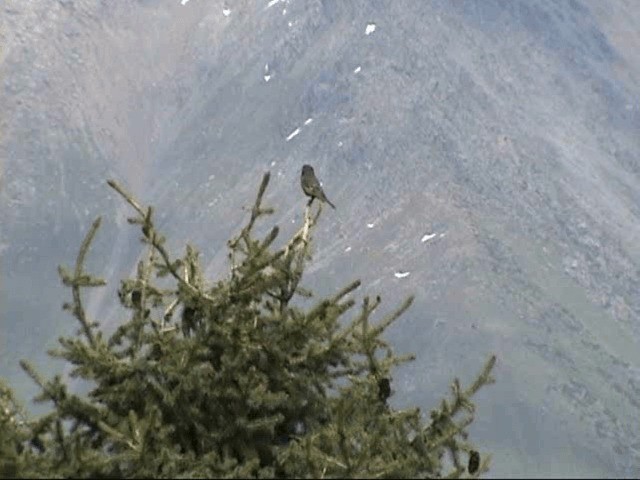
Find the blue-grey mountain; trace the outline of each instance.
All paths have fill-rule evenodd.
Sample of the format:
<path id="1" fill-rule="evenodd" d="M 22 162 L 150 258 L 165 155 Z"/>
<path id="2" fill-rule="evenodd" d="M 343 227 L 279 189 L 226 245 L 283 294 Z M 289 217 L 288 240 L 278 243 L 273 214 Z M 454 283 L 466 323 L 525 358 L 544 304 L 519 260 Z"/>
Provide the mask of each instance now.
<path id="1" fill-rule="evenodd" d="M 155 205 L 170 248 L 193 242 L 201 251 L 212 280 L 228 271 L 226 241 L 238 230 L 266 169 L 273 173 L 266 199 L 284 238 L 299 227 L 307 199 L 300 193 L 300 168 L 312 163 L 339 209 L 322 216 L 306 284 L 324 295 L 359 277 L 365 294 L 381 294 L 390 311 L 407 294 L 416 294 L 414 306 L 389 333 L 397 352 L 415 352 L 419 358 L 394 376 L 392 403 L 421 406 L 425 412 L 441 398 L 455 374 L 468 381 L 492 351 L 498 355 L 497 384 L 479 393 L 477 419 L 470 430 L 475 442 L 494 454 L 491 475 L 515 477 L 586 476 L 637 477 L 640 458 L 640 126 L 640 2 L 524 0 L 394 1 L 281 0 L 191 1 L 8 0 L 0 5 L 0 251 L 0 371 L 26 400 L 36 391 L 16 361 L 32 357 L 37 367 L 60 371 L 45 354 L 59 336 L 79 327 L 60 307 L 70 294 L 60 286 L 56 266 L 73 264 L 80 242 L 95 216 L 105 216 L 87 267 L 110 283 L 87 299 L 91 316 L 112 330 L 124 314 L 117 302 L 118 279 L 130 273 L 143 248 L 134 229 L 125 222 L 130 211 L 106 186 L 106 178 L 115 178 L 147 204 Z"/>

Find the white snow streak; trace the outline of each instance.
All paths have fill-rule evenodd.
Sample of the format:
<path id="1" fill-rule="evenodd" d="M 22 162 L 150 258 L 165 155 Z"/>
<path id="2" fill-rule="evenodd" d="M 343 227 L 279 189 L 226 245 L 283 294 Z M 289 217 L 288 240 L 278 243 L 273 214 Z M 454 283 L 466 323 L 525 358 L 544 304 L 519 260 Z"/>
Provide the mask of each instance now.
<path id="1" fill-rule="evenodd" d="M 270 0 L 268 3 L 267 8 L 269 8 L 277 4 L 281 0 Z"/>
<path id="2" fill-rule="evenodd" d="M 423 243 L 433 238 L 438 234 L 434 233 L 432 234 L 426 234 L 421 238 L 421 242 Z"/>
<path id="3" fill-rule="evenodd" d="M 358 74 L 361 70 L 361 66 L 359 66 L 355 68 L 353 72 L 354 74 Z"/>
<path id="4" fill-rule="evenodd" d="M 397 272 L 393 275 L 397 278 L 404 278 L 410 275 L 410 272 L 406 271 L 408 272 Z"/>
<path id="5" fill-rule="evenodd" d="M 301 127 L 298 127 L 292 132 L 291 133 L 286 139 L 287 142 L 299 134 L 301 130 Z M 313 118 L 309 116 L 309 118 L 305 120 L 303 126 L 307 126 L 313 122 Z"/>
<path id="6" fill-rule="evenodd" d="M 300 128 L 296 128 L 286 139 L 287 142 L 294 138 L 296 136 L 300 133 Z"/>

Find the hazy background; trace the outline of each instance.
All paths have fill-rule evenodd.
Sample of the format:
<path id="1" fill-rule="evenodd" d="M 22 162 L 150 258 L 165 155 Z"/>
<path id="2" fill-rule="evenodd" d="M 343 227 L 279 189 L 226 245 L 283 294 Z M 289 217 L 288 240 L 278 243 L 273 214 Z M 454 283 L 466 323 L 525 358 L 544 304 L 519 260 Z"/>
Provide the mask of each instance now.
<path id="1" fill-rule="evenodd" d="M 5 0 L 0 7 L 0 371 L 26 403 L 37 391 L 16 362 L 29 357 L 45 373 L 61 372 L 65 366 L 46 357 L 59 335 L 73 333 L 79 326 L 60 307 L 70 296 L 57 279 L 57 264 L 73 265 L 82 238 L 96 215 L 105 216 L 87 267 L 110 282 L 87 297 L 90 313 L 110 330 L 125 316 L 114 296 L 121 276 L 130 274 L 141 249 L 137 232 L 126 223 L 128 208 L 105 184 L 107 177 L 119 180 L 142 201 L 157 206 L 159 223 L 174 249 L 189 240 L 201 250 L 212 280 L 226 274 L 226 240 L 241 227 L 265 170 L 273 177 L 267 195 L 284 238 L 298 227 L 305 203 L 298 180 L 301 164 L 312 163 L 337 211 L 325 211 L 315 238 L 315 255 L 303 283 L 322 296 L 359 277 L 363 282 L 358 296 L 381 294 L 387 312 L 409 294 L 416 294 L 415 306 L 389 331 L 389 337 L 399 353 L 416 352 L 418 360 L 398 371 L 393 383 L 395 406 L 420 405 L 426 412 L 442 398 L 455 374 L 468 384 L 492 351 L 498 355 L 497 383 L 479 392 L 471 439 L 494 455 L 491 476 L 638 477 L 640 464 L 640 1 L 611 1 L 233 0 L 191 0 L 182 6 L 180 0 Z"/>

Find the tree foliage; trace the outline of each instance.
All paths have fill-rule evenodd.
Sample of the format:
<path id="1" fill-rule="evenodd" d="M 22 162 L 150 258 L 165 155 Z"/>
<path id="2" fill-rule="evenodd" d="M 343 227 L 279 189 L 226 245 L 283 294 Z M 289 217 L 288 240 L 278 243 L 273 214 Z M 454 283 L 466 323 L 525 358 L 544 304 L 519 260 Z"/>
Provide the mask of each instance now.
<path id="1" fill-rule="evenodd" d="M 115 181 L 108 182 L 136 212 L 129 222 L 140 227 L 145 250 L 134 278 L 122 279 L 118 294 L 127 316 L 108 338 L 84 310 L 82 291 L 105 283 L 84 270 L 85 259 L 100 225 L 100 217 L 93 224 L 81 246 L 74 269 L 59 268 L 63 283 L 71 289 L 72 301 L 63 305 L 81 324 L 77 336 L 60 338 L 60 347 L 49 353 L 72 364 L 71 376 L 85 380 L 91 387 L 87 395 L 74 394 L 60 376 L 44 381 L 27 361 L 20 364 L 42 390 L 35 401 L 52 403 L 52 411 L 40 418 L 29 420 L 18 407 L 9 388 L 0 383 L 0 475 L 26 477 L 400 477 L 476 476 L 488 470 L 489 456 L 480 454 L 468 440 L 466 429 L 473 420 L 474 407 L 471 398 L 480 387 L 493 381 L 489 375 L 496 360 L 492 355 L 474 383 L 466 389 L 455 379 L 450 394 L 426 421 L 418 408 L 399 410 L 390 406 L 392 368 L 414 357 L 395 355 L 383 337 L 384 330 L 401 316 L 413 302 L 411 296 L 388 316 L 373 321 L 382 299 L 365 297 L 358 306 L 352 295 L 360 284 L 358 280 L 319 300 L 301 285 L 305 266 L 311 260 L 312 236 L 323 206 L 306 206 L 303 225 L 285 244 L 277 248 L 278 227 L 258 239 L 254 227 L 273 211 L 262 202 L 270 176 L 265 174 L 246 226 L 228 242 L 231 269 L 228 276 L 212 284 L 204 277 L 198 250 L 187 244 L 183 257 L 173 258 L 155 224 L 153 207 L 143 207 Z"/>

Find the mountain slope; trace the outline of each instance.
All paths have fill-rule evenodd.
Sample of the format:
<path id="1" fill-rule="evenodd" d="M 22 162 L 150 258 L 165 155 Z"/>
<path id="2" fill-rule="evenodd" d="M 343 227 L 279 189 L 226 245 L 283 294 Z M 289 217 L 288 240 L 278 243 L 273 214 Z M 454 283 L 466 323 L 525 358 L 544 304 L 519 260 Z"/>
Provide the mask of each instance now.
<path id="1" fill-rule="evenodd" d="M 0 68 L 3 136 L 1 140 L 0 239 L 3 250 L 0 306 L 1 370 L 27 396 L 34 391 L 18 372 L 16 359 L 33 356 L 44 366 L 44 351 L 61 332 L 77 328 L 58 308 L 67 295 L 57 284 L 55 266 L 72 263 L 83 233 L 95 215 L 106 215 L 89 267 L 107 277 L 111 285 L 90 297 L 91 312 L 111 329 L 121 313 L 112 305 L 118 277 L 126 275 L 140 251 L 136 233 L 125 223 L 126 208 L 103 184 L 108 176 L 122 181 L 139 199 L 155 204 L 171 245 L 192 240 L 202 251 L 212 278 L 225 273 L 225 241 L 237 230 L 264 170 L 273 171 L 268 199 L 277 209 L 274 219 L 286 235 L 299 223 L 304 204 L 297 180 L 302 163 L 312 163 L 337 211 L 324 211 L 306 283 L 324 294 L 355 278 L 363 279 L 363 294 L 381 293 L 387 306 L 413 292 L 417 303 L 390 334 L 398 350 L 419 355 L 394 381 L 397 402 L 429 408 L 440 398 L 453 374 L 469 380 L 490 351 L 498 355 L 497 385 L 481 394 L 474 438 L 495 453 L 492 476 L 633 476 L 640 462 L 637 423 L 640 406 L 640 157 L 640 58 L 639 7 L 634 3 L 526 1 L 392 2 L 285 1 L 173 2 L 67 0 L 2 6 L 7 43 Z"/>

